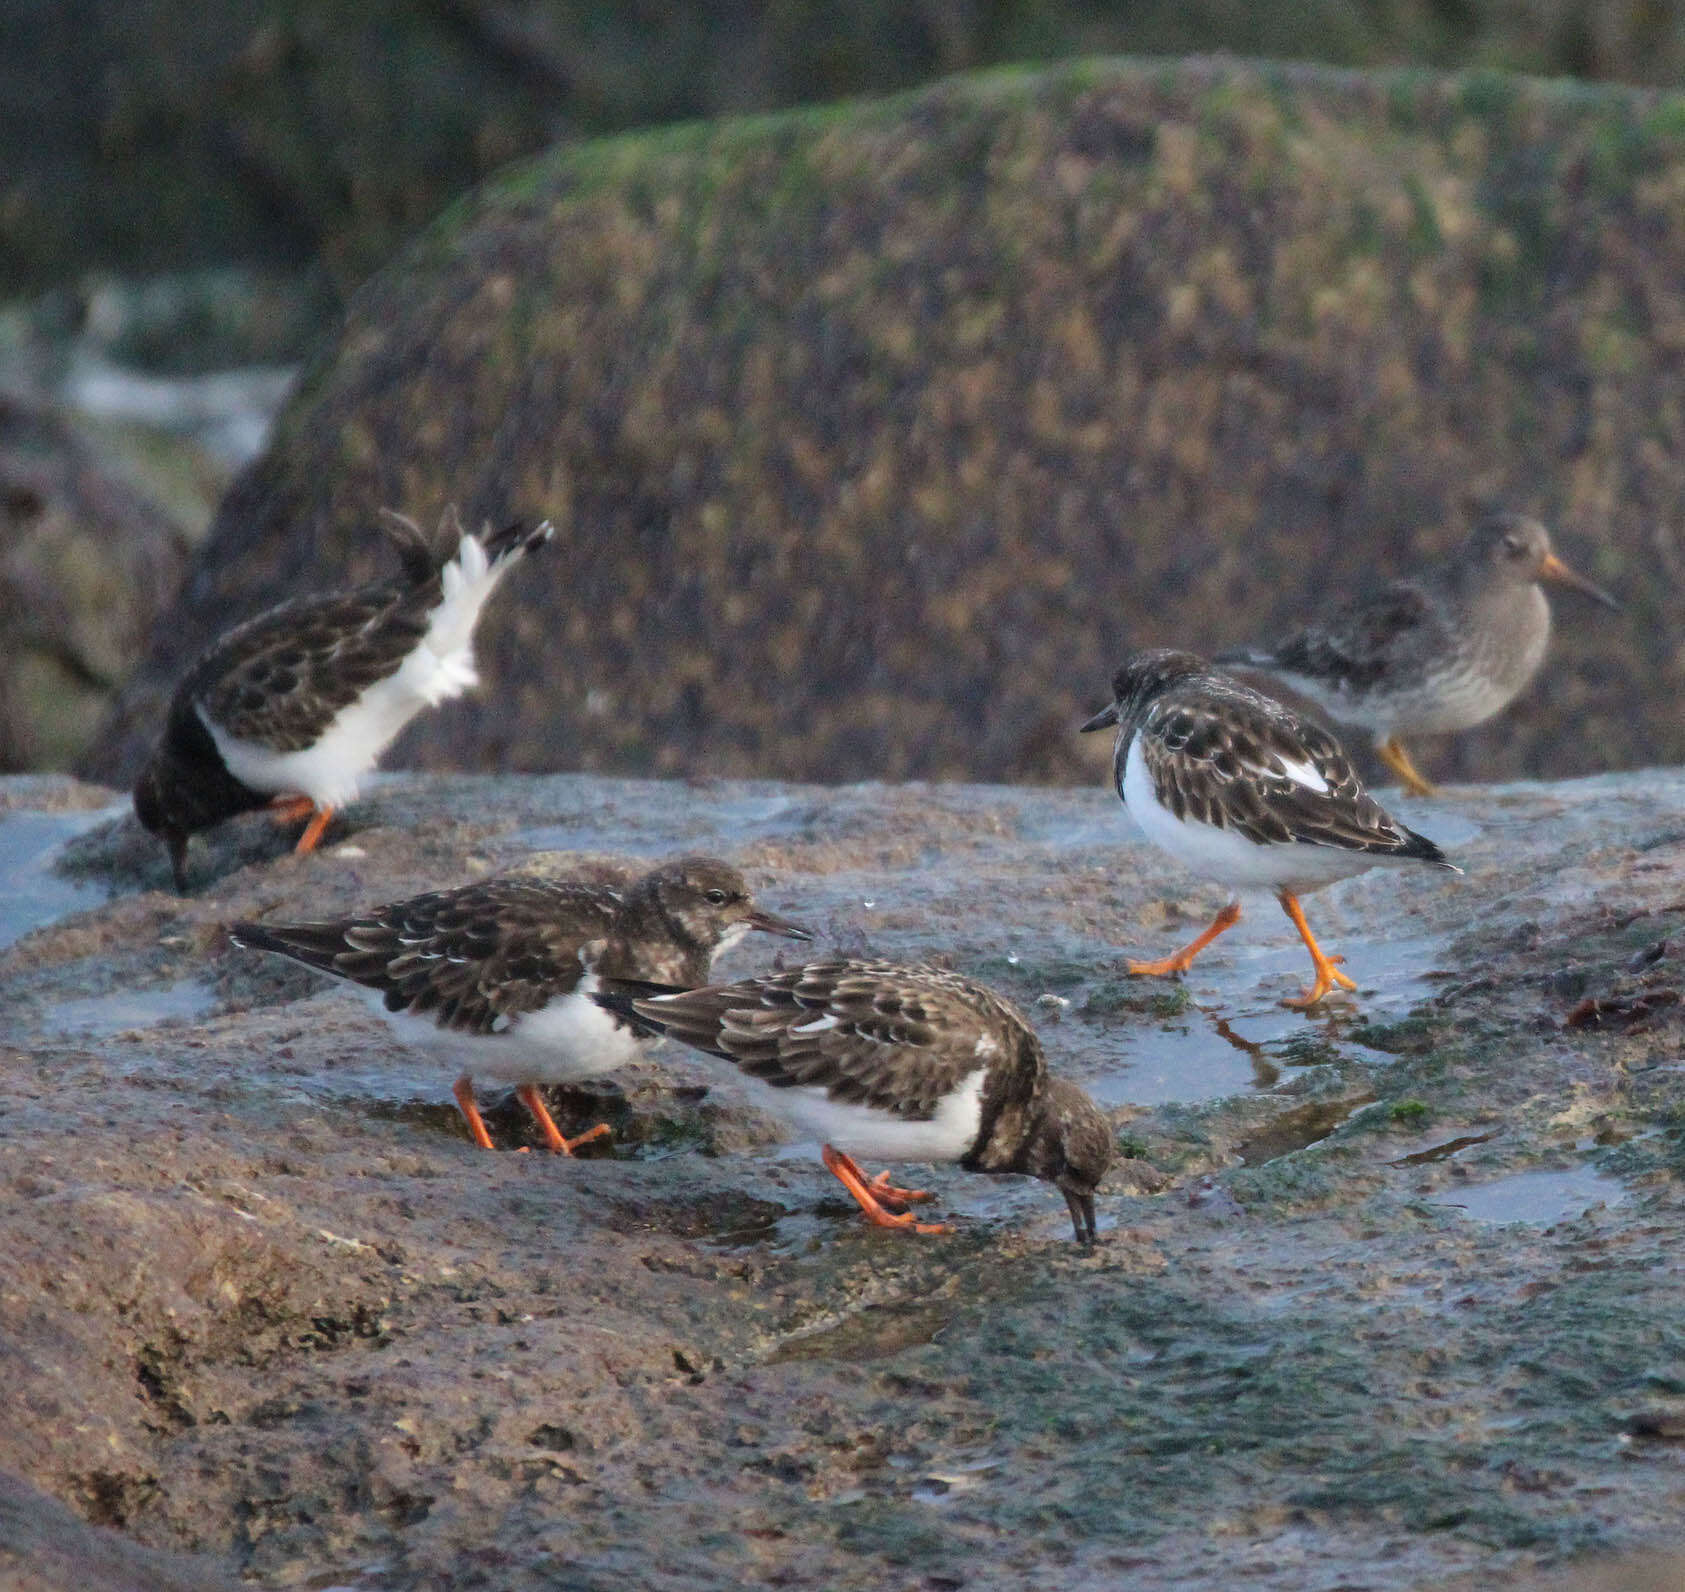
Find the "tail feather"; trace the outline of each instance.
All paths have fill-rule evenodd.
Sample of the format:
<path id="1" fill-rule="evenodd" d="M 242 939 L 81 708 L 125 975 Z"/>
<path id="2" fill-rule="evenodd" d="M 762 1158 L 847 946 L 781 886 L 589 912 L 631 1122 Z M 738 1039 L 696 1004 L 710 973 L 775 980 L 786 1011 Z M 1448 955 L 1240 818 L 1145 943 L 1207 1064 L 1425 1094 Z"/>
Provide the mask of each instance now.
<path id="1" fill-rule="evenodd" d="M 1464 870 L 1447 859 L 1437 844 L 1419 833 L 1395 822 L 1396 827 L 1405 838 L 1406 843 L 1392 854 L 1397 857 L 1418 860 L 1460 875 Z"/>
<path id="2" fill-rule="evenodd" d="M 737 986 L 708 986 L 693 988 L 610 978 L 593 996 L 598 1004 L 629 1021 L 642 1033 L 672 1037 L 692 1048 L 732 1060 L 740 1059 L 737 1045 L 727 1048 L 725 1014 L 735 1004 L 744 1003 L 743 991 Z M 732 1029 L 733 1038 L 745 1037 Z"/>
<path id="3" fill-rule="evenodd" d="M 591 997 L 599 1006 L 628 1022 L 640 1034 L 658 1037 L 666 1034 L 669 1025 L 645 1015 L 638 1008 L 638 1002 L 655 996 L 686 993 L 685 986 L 617 978 L 605 978 Z"/>
<path id="4" fill-rule="evenodd" d="M 414 586 L 422 585 L 436 575 L 449 552 L 441 550 L 440 543 L 451 532 L 454 510 L 449 511 L 438 539 L 429 535 L 415 520 L 383 506 L 378 512 L 379 525 L 394 547 L 407 580 Z M 449 549 L 453 550 L 460 540 L 460 525 L 456 524 L 454 535 L 449 536 Z"/>
<path id="5" fill-rule="evenodd" d="M 323 972 L 343 976 L 335 965 L 335 958 L 347 949 L 341 925 L 330 923 L 306 923 L 271 926 L 242 920 L 229 926 L 227 931 L 231 943 L 240 948 L 266 951 L 281 955 Z"/>
<path id="6" fill-rule="evenodd" d="M 441 601 L 430 617 L 427 644 L 432 653 L 455 664 L 448 678 L 449 690 L 442 690 L 443 681 L 435 686 L 436 695 L 422 693 L 437 701 L 477 684 L 471 653 L 472 637 L 482 609 L 507 573 L 529 548 L 540 545 L 554 534 L 552 522 L 544 521 L 535 526 L 528 522 L 516 522 L 495 533 L 489 530 L 460 536 L 453 555 L 439 571 Z"/>
<path id="7" fill-rule="evenodd" d="M 485 574 L 484 566 L 494 567 L 503 561 L 526 554 L 554 537 L 554 522 L 518 519 L 493 532 L 489 524 L 471 536 L 476 548 L 469 554 L 462 544 L 469 535 L 454 504 L 444 510 L 437 532 L 429 533 L 410 517 L 384 507 L 379 510 L 379 525 L 393 545 L 407 578 L 415 585 L 426 583 L 453 564 L 464 565 L 464 556 L 481 567 L 472 572 L 476 577 Z"/>
<path id="8" fill-rule="evenodd" d="M 536 523 L 529 520 L 514 520 L 497 532 L 487 528 L 479 533 L 478 538 L 493 566 L 505 558 L 524 555 L 554 538 L 554 523 L 547 519 Z"/>

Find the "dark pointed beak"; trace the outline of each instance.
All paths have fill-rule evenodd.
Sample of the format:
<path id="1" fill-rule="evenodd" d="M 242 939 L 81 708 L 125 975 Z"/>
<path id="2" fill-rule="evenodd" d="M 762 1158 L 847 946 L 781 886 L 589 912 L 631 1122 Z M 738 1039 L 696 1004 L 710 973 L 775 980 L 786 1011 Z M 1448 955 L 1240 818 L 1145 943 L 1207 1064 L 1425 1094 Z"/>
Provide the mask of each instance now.
<path id="1" fill-rule="evenodd" d="M 1096 1212 L 1093 1193 L 1062 1188 L 1072 1218 L 1075 1241 L 1090 1247 L 1097 1242 Z"/>
<path id="2" fill-rule="evenodd" d="M 753 929 L 801 941 L 813 941 L 813 933 L 788 919 L 756 907 L 747 917 L 748 924 Z"/>
<path id="3" fill-rule="evenodd" d="M 1114 702 L 1093 716 L 1080 726 L 1080 733 L 1090 733 L 1114 726 L 1118 723 L 1119 714 L 1118 705 Z"/>
<path id="4" fill-rule="evenodd" d="M 1539 570 L 1539 578 L 1578 591 L 1616 613 L 1621 610 L 1621 605 L 1615 598 L 1569 566 L 1554 554 L 1546 554 Z"/>
<path id="5" fill-rule="evenodd" d="M 165 836 L 174 885 L 178 894 L 184 895 L 188 894 L 188 884 L 186 862 L 188 839 L 187 835 L 171 830 Z"/>

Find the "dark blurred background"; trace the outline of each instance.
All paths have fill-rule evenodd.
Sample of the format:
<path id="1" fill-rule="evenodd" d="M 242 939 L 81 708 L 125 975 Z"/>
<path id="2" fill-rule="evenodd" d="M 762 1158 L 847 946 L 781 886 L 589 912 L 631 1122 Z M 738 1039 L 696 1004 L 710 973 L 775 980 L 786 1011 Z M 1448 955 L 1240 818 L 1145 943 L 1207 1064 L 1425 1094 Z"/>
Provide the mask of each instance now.
<path id="1" fill-rule="evenodd" d="M 260 452 L 301 358 L 335 328 L 350 295 L 421 227 L 484 176 L 550 146 L 657 124 L 904 90 L 949 73 L 1077 56 L 1234 54 L 1356 67 L 1479 68 L 1671 87 L 1685 75 L 1685 0 L 1149 0 L 1115 5 L 994 0 L 712 0 L 708 3 L 329 0 L 154 0 L 141 4 L 0 0 L 0 770 L 87 765 L 87 747 L 185 575 L 230 480 Z"/>
<path id="2" fill-rule="evenodd" d="M 5 0 L 0 22 L 0 297 L 11 298 L 75 282 L 90 270 L 143 276 L 233 264 L 310 279 L 304 305 L 274 306 L 245 347 L 219 342 L 212 312 L 201 307 L 200 337 L 132 350 L 164 364 L 244 354 L 283 355 L 406 236 L 480 176 L 560 139 L 909 88 L 937 76 L 999 64 L 1086 55 L 1230 53 L 1353 66 L 1480 67 L 1655 85 L 1679 84 L 1685 64 L 1685 5 L 1668 0 L 1145 0 L 1119 4 L 1018 0 L 601 0 L 468 0 L 254 3 L 250 0 Z"/>

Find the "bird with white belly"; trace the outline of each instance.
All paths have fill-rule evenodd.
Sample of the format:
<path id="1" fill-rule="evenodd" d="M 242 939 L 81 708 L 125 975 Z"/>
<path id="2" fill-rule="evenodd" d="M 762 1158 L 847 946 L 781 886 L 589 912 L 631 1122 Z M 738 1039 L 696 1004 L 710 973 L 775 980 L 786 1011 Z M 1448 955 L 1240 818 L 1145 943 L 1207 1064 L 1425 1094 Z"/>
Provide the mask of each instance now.
<path id="1" fill-rule="evenodd" d="M 261 613 L 224 634 L 193 662 L 172 696 L 164 730 L 134 789 L 133 804 L 141 825 L 165 840 L 177 891 L 186 891 L 188 837 L 246 811 L 270 807 L 281 820 L 310 818 L 295 851 L 311 853 L 335 810 L 355 799 L 362 781 L 403 728 L 422 710 L 456 697 L 477 683 L 471 640 L 484 606 L 514 563 L 553 535 L 551 523 L 514 523 L 497 532 L 466 533 L 452 511 L 435 539 L 399 514 L 383 517 L 402 564 L 400 575 L 349 590 L 297 597 Z"/>
<path id="2" fill-rule="evenodd" d="M 410 898 L 343 919 L 299 923 L 237 922 L 229 932 L 234 945 L 273 952 L 362 988 L 401 1042 L 434 1056 L 457 1073 L 454 1097 L 477 1145 L 494 1148 L 472 1089 L 476 1075 L 512 1083 L 550 1149 L 561 1154 L 609 1130 L 602 1124 L 571 1142 L 561 1135 L 538 1093 L 538 1085 L 569 1083 L 608 1073 L 635 1057 L 648 1031 L 601 1008 L 590 997 L 620 981 L 688 987 L 704 982 L 714 958 L 752 929 L 800 940 L 812 939 L 806 929 L 759 906 L 739 869 L 717 859 L 690 856 L 657 868 L 626 887 L 511 874 Z"/>
<path id="3" fill-rule="evenodd" d="M 1374 867 L 1423 864 L 1460 873 L 1433 842 L 1391 818 L 1363 787 L 1333 735 L 1184 650 L 1156 649 L 1131 654 L 1112 678 L 1112 702 L 1080 727 L 1086 733 L 1116 727 L 1112 777 L 1120 797 L 1149 840 L 1195 872 L 1236 890 L 1266 889 L 1275 894 L 1313 959 L 1314 983 L 1286 1005 L 1308 1009 L 1337 986 L 1351 991 L 1357 986 L 1319 946 L 1306 920 L 1299 897 Z M 1133 974 L 1167 976 L 1185 972 L 1197 954 L 1240 919 L 1240 905 L 1231 899 L 1201 936 L 1166 958 L 1128 963 Z"/>

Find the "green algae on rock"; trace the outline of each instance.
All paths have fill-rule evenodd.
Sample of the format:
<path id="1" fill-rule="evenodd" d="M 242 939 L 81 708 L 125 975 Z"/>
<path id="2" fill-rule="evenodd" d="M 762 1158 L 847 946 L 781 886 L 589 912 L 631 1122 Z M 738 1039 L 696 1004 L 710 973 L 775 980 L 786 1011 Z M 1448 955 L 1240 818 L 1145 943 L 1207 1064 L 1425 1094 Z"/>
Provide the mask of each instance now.
<path id="1" fill-rule="evenodd" d="M 1669 617 L 1685 557 L 1669 530 L 1685 491 L 1685 419 L 1671 371 L 1685 331 L 1685 101 L 1651 92 L 1420 72 L 1374 74 L 1200 60 L 1108 61 L 962 77 L 891 100 L 661 130 L 556 150 L 490 181 L 362 290 L 260 459 L 226 499 L 193 578 L 87 769 L 110 778 L 132 770 L 181 663 L 230 619 L 291 591 L 367 578 L 380 554 L 365 527 L 382 504 L 425 517 L 454 501 L 470 520 L 543 512 L 558 519 L 564 554 L 497 616 L 481 647 L 498 712 L 456 710 L 414 730 L 406 750 L 422 764 L 828 777 L 1068 778 L 1087 768 L 1070 731 L 1127 642 L 1218 646 L 1277 626 L 1323 594 L 1455 545 L 1476 499 L 1499 499 L 1549 522 L 1571 559 L 1630 603 L 1623 620 L 1564 612 L 1545 674 L 1508 715 L 1443 749 L 1435 773 L 1573 772 L 1685 756 Z"/>
<path id="2" fill-rule="evenodd" d="M 1321 897 L 1365 988 L 1311 1018 L 1275 1007 L 1303 971 L 1285 920 L 1200 959 L 1173 1019 L 1119 1001 L 1121 949 L 1186 886 L 1175 865 L 1130 836 L 1108 791 L 396 776 L 378 781 L 325 855 L 265 856 L 237 823 L 211 837 L 202 895 L 168 895 L 162 858 L 135 856 L 133 816 L 113 817 L 64 845 L 82 892 L 0 954 L 0 1001 L 17 1039 L 0 1046 L 0 1366 L 13 1369 L 17 1418 L 0 1427 L 0 1467 L 153 1548 L 192 1548 L 256 1584 L 445 1588 L 492 1576 L 500 1587 L 877 1588 L 925 1578 L 1003 1592 L 1094 1586 L 1420 1587 L 1465 1572 L 1481 1587 L 1563 1554 L 1678 1541 L 1676 1417 L 1685 1347 L 1677 1239 L 1685 1198 L 1685 1026 L 1678 881 L 1685 774 L 1656 772 L 1448 794 L 1436 816 L 1462 829 L 1463 880 L 1349 880 Z M 252 914 L 329 913 L 517 865 L 617 877 L 694 843 L 730 856 L 832 944 L 989 973 L 1030 1010 L 1058 1067 L 1110 1102 L 1125 1160 L 1102 1193 L 1102 1244 L 1083 1257 L 1039 1189 L 937 1169 L 930 1184 L 960 1230 L 924 1244 L 862 1230 L 804 1149 L 788 1156 L 726 1078 L 665 1052 L 639 1064 L 618 1108 L 614 1158 L 479 1153 L 359 998 L 280 981 L 230 950 L 221 925 Z M 215 1001 L 91 1043 L 67 1003 L 188 978 Z M 89 804 L 85 787 L 0 780 L 0 841 L 20 814 Z M 1573 1183 L 1575 1200 L 1494 1222 L 1481 1213 L 1538 1174 Z M 493 1129 L 513 1139 L 526 1115 L 512 1106 Z M 594 1122 L 601 1100 L 555 1100 Z M 1568 1020 L 1589 999 L 1607 1021 Z"/>

